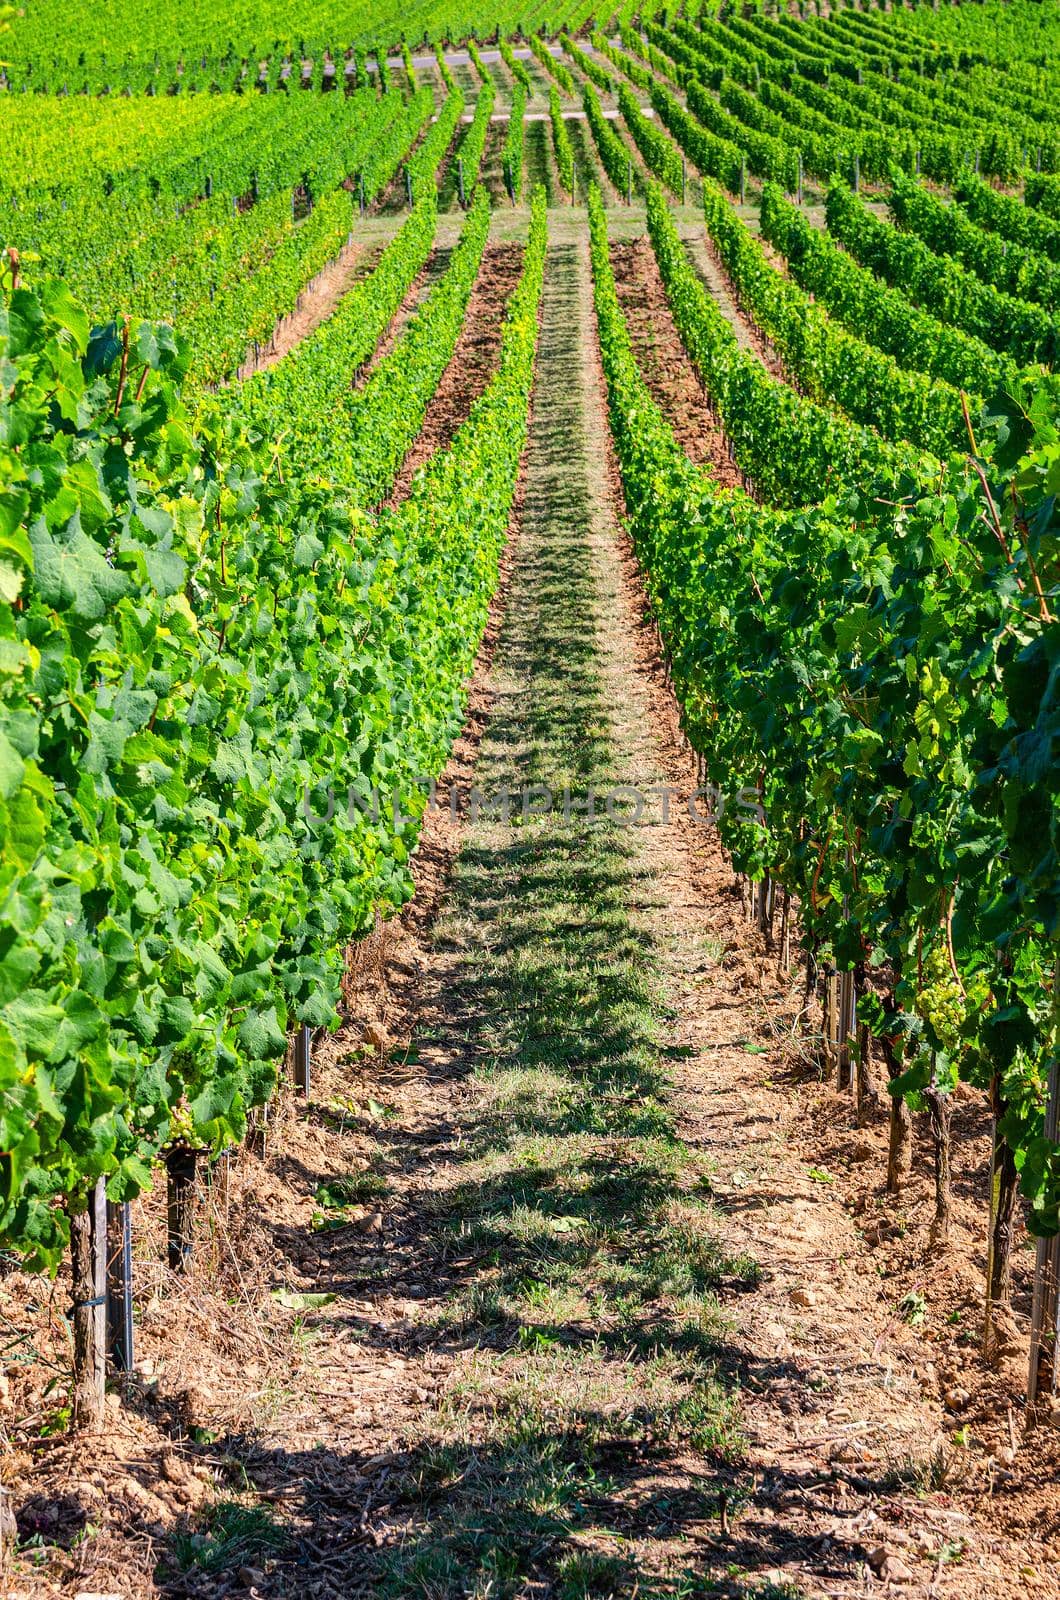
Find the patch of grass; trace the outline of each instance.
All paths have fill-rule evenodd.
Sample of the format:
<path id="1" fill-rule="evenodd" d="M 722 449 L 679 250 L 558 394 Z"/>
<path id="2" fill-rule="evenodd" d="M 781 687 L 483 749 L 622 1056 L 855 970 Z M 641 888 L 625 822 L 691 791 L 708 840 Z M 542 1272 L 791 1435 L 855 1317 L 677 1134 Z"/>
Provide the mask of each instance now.
<path id="1" fill-rule="evenodd" d="M 470 820 L 434 938 L 445 954 L 451 1044 L 473 1063 L 461 1119 L 461 1181 L 425 1203 L 445 1258 L 466 1258 L 435 1324 L 440 1342 L 471 1344 L 436 1401 L 426 1447 L 420 1418 L 395 1506 L 406 1517 L 404 1542 L 375 1558 L 380 1593 L 407 1600 L 509 1600 L 532 1591 L 573 1599 L 673 1594 L 675 1554 L 661 1555 L 655 1541 L 680 1540 L 682 1523 L 711 1518 L 742 1457 L 738 1399 L 718 1364 L 727 1326 L 717 1287 L 754 1279 L 755 1264 L 726 1250 L 704 1183 L 708 1163 L 678 1138 L 670 1097 L 674 1049 L 665 951 L 655 931 L 662 899 L 635 830 L 562 808 L 561 797 L 550 815 L 518 829 L 485 812 Z M 479 749 L 476 784 L 486 796 L 529 782 L 581 800 L 625 780 L 635 737 L 605 652 L 607 560 L 592 543 L 603 512 L 590 489 L 579 339 L 585 281 L 575 249 L 554 246 L 548 266 L 520 548 L 494 662 L 491 715 Z M 663 1514 L 661 1482 L 692 1455 L 700 1462 L 691 1488 Z"/>
<path id="2" fill-rule="evenodd" d="M 432 1447 L 423 1453 L 404 1487 L 406 1501 L 430 1512 L 424 1531 L 385 1559 L 379 1592 L 398 1600 L 486 1599 L 515 1594 L 525 1574 L 539 1568 L 562 1543 L 578 1518 L 586 1481 L 556 1440 L 526 1440 L 499 1453 L 489 1448 Z"/>
<path id="3" fill-rule="evenodd" d="M 685 1573 L 679 1581 L 667 1590 L 667 1600 L 706 1600 L 710 1597 L 723 1597 L 727 1600 L 807 1600 L 806 1592 L 797 1582 L 777 1582 L 771 1579 L 761 1579 L 743 1573 L 739 1568 L 731 1566 L 725 1579 L 715 1580 L 691 1572 Z"/>
<path id="4" fill-rule="evenodd" d="M 388 1184 L 379 1174 L 365 1170 L 331 1179 L 317 1188 L 314 1197 L 316 1204 L 325 1209 L 338 1209 L 352 1205 L 361 1204 L 388 1193 Z"/>
<path id="5" fill-rule="evenodd" d="M 563 1558 L 557 1566 L 555 1592 L 558 1600 L 607 1600 L 616 1595 L 633 1592 L 634 1576 L 627 1561 L 606 1552 L 593 1550 L 578 1550 Z"/>
<path id="6" fill-rule="evenodd" d="M 451 1386 L 438 1425 L 458 1438 L 472 1416 L 479 1428 L 488 1428 L 497 1446 L 508 1447 L 514 1435 L 519 1441 L 549 1437 L 579 1442 L 579 1449 L 591 1440 L 684 1440 L 693 1443 L 710 1428 L 737 1453 L 738 1433 L 733 1398 L 719 1386 L 712 1364 L 664 1351 L 634 1353 L 629 1347 L 597 1340 L 575 1344 L 556 1340 L 534 1349 L 526 1340 L 503 1354 L 479 1351 Z M 712 1452 L 720 1448 L 712 1433 L 711 1442 L 701 1448 Z"/>
<path id="7" fill-rule="evenodd" d="M 929 1455 L 921 1457 L 907 1456 L 889 1466 L 882 1478 L 883 1486 L 889 1489 L 910 1489 L 919 1494 L 928 1494 L 950 1487 L 964 1476 L 967 1470 L 959 1448 L 952 1450 L 941 1444 Z"/>
<path id="8" fill-rule="evenodd" d="M 177 1530 L 171 1536 L 169 1554 L 172 1563 L 182 1574 L 194 1570 L 213 1575 L 234 1571 L 282 1548 L 287 1541 L 287 1536 L 265 1507 L 247 1505 L 234 1501 L 220 1501 L 212 1505 L 200 1520 L 197 1528 Z"/>

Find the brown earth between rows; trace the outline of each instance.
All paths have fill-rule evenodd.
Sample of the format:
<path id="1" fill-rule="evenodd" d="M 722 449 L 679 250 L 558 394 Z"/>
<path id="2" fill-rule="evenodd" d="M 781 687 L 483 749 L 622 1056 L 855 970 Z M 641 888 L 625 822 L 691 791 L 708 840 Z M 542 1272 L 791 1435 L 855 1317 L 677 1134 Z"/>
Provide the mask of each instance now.
<path id="1" fill-rule="evenodd" d="M 723 487 L 742 487 L 743 476 L 732 459 L 728 439 L 693 367 L 674 324 L 666 293 L 649 239 L 642 238 L 629 243 L 612 243 L 610 254 L 619 301 L 625 316 L 638 363 L 653 396 L 673 429 L 678 442 L 694 462 L 709 464 L 713 475 Z"/>
<path id="2" fill-rule="evenodd" d="M 400 470 L 388 502 L 396 505 L 406 497 L 414 477 L 436 451 L 447 448 L 478 397 L 484 392 L 498 364 L 506 304 L 520 277 L 524 252 L 518 244 L 487 245 L 452 357 L 427 410 L 422 427 Z"/>

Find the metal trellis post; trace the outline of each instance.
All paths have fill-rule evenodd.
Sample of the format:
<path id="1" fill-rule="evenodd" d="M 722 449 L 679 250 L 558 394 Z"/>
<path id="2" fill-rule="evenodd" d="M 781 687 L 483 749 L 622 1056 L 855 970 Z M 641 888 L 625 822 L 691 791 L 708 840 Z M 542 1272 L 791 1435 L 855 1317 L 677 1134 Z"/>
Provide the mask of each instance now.
<path id="1" fill-rule="evenodd" d="M 132 1229 L 130 1204 L 126 1202 L 107 1202 L 107 1345 L 111 1369 L 118 1372 L 130 1372 L 133 1365 Z"/>
<path id="2" fill-rule="evenodd" d="M 301 1024 L 296 1035 L 294 1059 L 294 1074 L 296 1089 L 307 1098 L 311 1095 L 311 1052 L 312 1034 L 309 1025 Z"/>

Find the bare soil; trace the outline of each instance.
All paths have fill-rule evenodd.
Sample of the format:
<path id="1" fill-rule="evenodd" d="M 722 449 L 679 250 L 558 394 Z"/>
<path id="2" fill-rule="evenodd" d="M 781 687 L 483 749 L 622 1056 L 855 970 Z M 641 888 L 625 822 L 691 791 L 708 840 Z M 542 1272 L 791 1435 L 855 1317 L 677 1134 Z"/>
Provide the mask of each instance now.
<path id="1" fill-rule="evenodd" d="M 445 273 L 448 267 L 451 251 L 436 240 L 435 245 L 422 268 L 409 287 L 400 306 L 385 330 L 373 354 L 357 374 L 351 374 L 351 381 L 362 383 L 392 351 L 403 331 L 433 287 Z"/>
<path id="2" fill-rule="evenodd" d="M 628 243 L 613 243 L 611 257 L 619 301 L 625 315 L 636 357 L 649 387 L 684 450 L 696 463 L 709 463 L 712 474 L 722 486 L 740 486 L 744 478 L 732 458 L 728 440 L 677 332 L 649 239 L 643 237 Z"/>
<path id="3" fill-rule="evenodd" d="M 740 344 L 755 355 L 773 376 L 783 381 L 788 381 L 781 359 L 767 338 L 740 305 L 738 295 L 727 274 L 714 245 L 704 229 L 686 238 L 685 246 L 693 265 L 704 284 L 733 328 Z"/>
<path id="4" fill-rule="evenodd" d="M 505 307 L 522 271 L 523 251 L 517 244 L 487 245 L 454 353 L 429 406 L 420 434 L 406 457 L 388 502 L 397 505 L 407 494 L 414 477 L 436 451 L 447 447 L 495 372 L 499 356 Z"/>

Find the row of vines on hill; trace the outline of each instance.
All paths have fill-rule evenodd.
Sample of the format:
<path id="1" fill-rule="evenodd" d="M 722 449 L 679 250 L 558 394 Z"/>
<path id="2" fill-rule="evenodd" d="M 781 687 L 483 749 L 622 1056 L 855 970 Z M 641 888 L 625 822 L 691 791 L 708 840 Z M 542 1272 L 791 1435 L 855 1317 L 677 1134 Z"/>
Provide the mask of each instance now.
<path id="1" fill-rule="evenodd" d="M 187 353 L 171 332 L 143 323 L 117 351 L 102 343 L 66 290 L 51 279 L 30 288 L 7 280 L 1 336 L 8 374 L 3 491 L 5 688 L 2 726 L 4 871 L 3 1236 L 39 1265 L 53 1263 L 98 1177 L 117 1201 L 148 1185 L 153 1158 L 173 1144 L 217 1150 L 243 1135 L 248 1109 L 269 1098 L 292 1021 L 323 1027 L 335 1020 L 346 943 L 411 894 L 409 862 L 425 800 L 420 781 L 439 772 L 461 720 L 462 692 L 494 586 L 525 427 L 545 240 L 544 198 L 535 197 L 523 277 L 507 309 L 499 369 L 448 449 L 436 456 L 398 509 L 373 517 L 312 475 L 285 480 L 238 410 L 209 403 L 190 416 L 176 388 Z"/>
<path id="2" fill-rule="evenodd" d="M 800 905 L 812 971 L 849 973 L 850 1010 L 832 1016 L 829 1034 L 863 1109 L 880 1095 L 870 1039 L 882 1046 L 892 1097 L 892 1184 L 908 1161 L 908 1105 L 927 1110 L 940 1157 L 947 1156 L 951 1092 L 959 1076 L 988 1092 L 996 1119 L 989 1303 L 1008 1298 L 1012 1215 L 1018 1185 L 1047 1255 L 1060 1220 L 1060 1150 L 1055 1141 L 1058 1085 L 1056 792 L 1053 737 L 1057 718 L 1052 660 L 1060 633 L 1054 614 L 1057 438 L 1053 390 L 1016 381 L 1010 400 L 987 407 L 972 457 L 924 468 L 870 457 L 822 504 L 779 509 L 717 486 L 683 456 L 636 369 L 611 280 L 603 209 L 594 198 L 591 217 L 598 311 L 614 428 L 632 522 L 690 739 L 704 761 L 704 776 L 722 795 L 755 794 L 757 809 L 724 808 L 722 833 L 738 867 L 758 883 L 764 915 L 781 902 Z M 708 339 L 703 371 L 732 438 L 757 414 L 746 469 L 754 485 L 769 485 L 776 450 L 794 450 L 795 428 L 771 441 L 767 416 L 750 388 L 731 389 L 735 349 L 724 355 L 714 311 L 692 275 L 660 192 L 647 197 L 653 242 L 680 329 L 693 357 Z M 950 1213 L 946 1161 L 939 1159 L 936 1234 L 944 1239 Z M 1047 1328 L 1039 1348 L 1043 1378 L 1056 1353 Z"/>
<path id="3" fill-rule="evenodd" d="M 999 194 L 950 154 L 957 203 L 943 203 L 910 177 L 894 178 L 887 223 L 857 197 L 859 169 L 835 143 L 816 169 L 830 176 L 827 234 L 810 226 L 781 190 L 802 188 L 790 161 L 792 126 L 755 110 L 759 102 L 824 105 L 830 73 L 802 66 L 793 40 L 751 26 L 735 30 L 751 51 L 751 70 L 724 55 L 727 31 L 713 25 L 623 34 L 631 55 L 599 40 L 600 48 L 651 101 L 667 134 L 649 134 L 630 93 L 617 91 L 623 118 L 649 169 L 676 193 L 675 147 L 704 175 L 705 225 L 740 304 L 769 337 L 797 386 L 829 409 L 821 415 L 744 351 L 689 261 L 658 186 L 647 191 L 649 232 L 678 329 L 756 498 L 723 492 L 685 459 L 636 371 L 610 279 L 603 209 L 591 206 L 598 307 L 625 488 L 688 732 L 710 783 L 724 795 L 756 793 L 757 818 L 726 811 L 722 829 L 768 930 L 798 904 L 808 943 L 808 984 L 823 983 L 825 1047 L 865 1111 L 882 1093 L 873 1058 L 883 1051 L 892 1111 L 891 1187 L 909 1161 L 909 1108 L 926 1111 L 936 1147 L 936 1238 L 948 1227 L 951 1092 L 960 1077 L 985 1090 L 994 1113 L 987 1313 L 1008 1299 L 1014 1205 L 1021 1187 L 1039 1243 L 1030 1389 L 1055 1384 L 1057 1231 L 1060 1178 L 1055 990 L 1054 807 L 1045 732 L 1054 719 L 1048 662 L 1055 642 L 1052 485 L 1057 473 L 1055 409 L 1040 369 L 1056 362 L 1054 249 L 1046 180 L 1028 180 L 1028 204 Z M 786 257 L 784 273 L 772 265 L 711 178 L 743 199 L 747 172 L 759 177 L 761 229 Z M 882 170 L 930 171 L 919 139 L 904 162 L 881 157 Z M 751 83 L 760 99 L 726 89 L 728 72 Z M 870 75 L 861 64 L 848 80 L 852 104 Z M 939 459 L 917 461 L 901 441 L 931 446 Z M 858 438 L 835 412 L 873 425 Z M 686 90 L 687 111 L 662 83 L 666 77 Z M 604 168 L 617 163 L 603 134 L 598 143 Z M 971 447 L 972 459 L 943 465 L 952 451 Z"/>
<path id="4" fill-rule="evenodd" d="M 1034 105 L 1039 144 L 970 162 L 965 132 L 949 134 L 949 154 L 926 156 L 925 118 L 962 123 L 960 91 L 951 115 L 926 85 L 895 95 L 915 129 L 904 160 L 884 149 L 878 168 L 893 179 L 886 222 L 858 198 L 860 150 L 834 141 L 874 93 L 891 93 L 902 66 L 837 53 L 827 65 L 802 59 L 799 29 L 710 24 L 623 32 L 624 51 L 598 37 L 597 46 L 651 102 L 666 132 L 652 130 L 626 87 L 615 94 L 633 145 L 673 195 L 684 190 L 681 150 L 703 176 L 706 228 L 738 301 L 771 340 L 800 396 L 743 350 L 688 258 L 658 186 L 647 189 L 648 226 L 676 324 L 755 498 L 724 493 L 684 458 L 637 372 L 612 289 L 600 198 L 591 203 L 598 310 L 627 495 L 688 732 L 708 780 L 722 795 L 757 793 L 756 820 L 727 811 L 723 831 L 771 938 L 775 912 L 786 929 L 797 904 L 808 943 L 807 989 L 823 985 L 825 1051 L 855 1092 L 860 1116 L 881 1097 L 877 1060 L 886 1063 L 892 1125 L 889 1188 L 909 1162 L 910 1109 L 926 1112 L 936 1152 L 936 1239 L 948 1231 L 951 1093 L 961 1077 L 985 1092 L 994 1115 L 987 1285 L 987 1340 L 996 1306 L 1007 1301 L 1017 1188 L 1038 1238 L 1030 1390 L 1056 1386 L 1060 1087 L 1057 1080 L 1055 795 L 1052 760 L 1056 472 L 1055 388 L 1042 374 L 1056 363 L 1054 235 L 1049 178 L 1027 178 L 1025 201 L 1000 193 L 977 175 L 1052 164 L 1052 108 Z M 814 170 L 828 178 L 828 232 L 810 226 L 782 189 L 802 192 L 802 162 L 790 158 L 801 120 L 836 138 Z M 748 172 L 758 177 L 761 230 L 787 259 L 778 272 L 711 179 L 744 199 Z M 598 112 L 589 121 L 611 181 L 626 153 Z M 609 84 L 603 69 L 572 49 L 588 97 Z M 914 178 L 932 170 L 954 182 L 954 201 L 943 202 Z M 904 450 L 906 439 L 933 449 L 936 460 Z M 687 110 L 664 84 L 667 79 L 686 91 Z M 872 425 L 859 437 L 842 416 Z"/>

